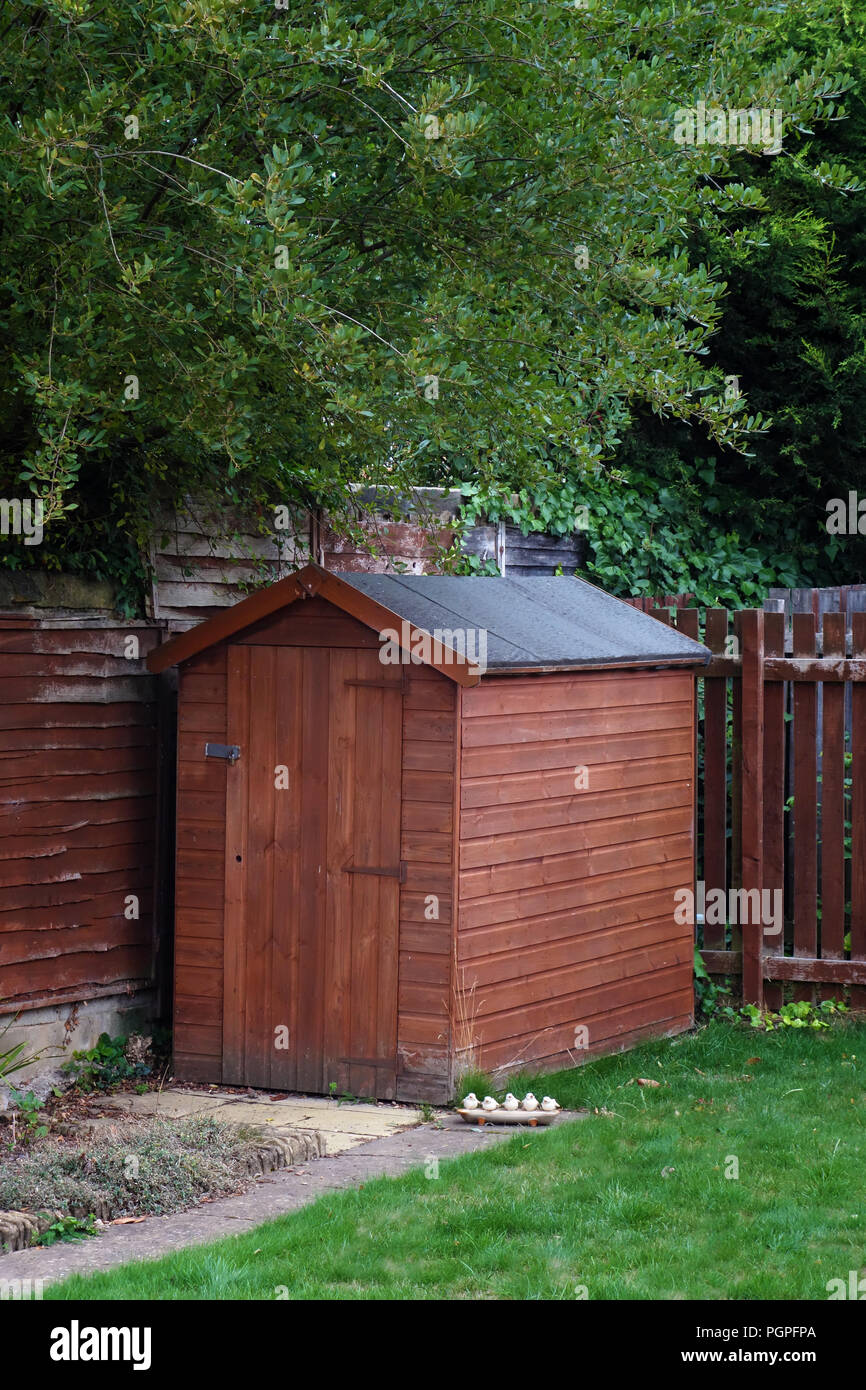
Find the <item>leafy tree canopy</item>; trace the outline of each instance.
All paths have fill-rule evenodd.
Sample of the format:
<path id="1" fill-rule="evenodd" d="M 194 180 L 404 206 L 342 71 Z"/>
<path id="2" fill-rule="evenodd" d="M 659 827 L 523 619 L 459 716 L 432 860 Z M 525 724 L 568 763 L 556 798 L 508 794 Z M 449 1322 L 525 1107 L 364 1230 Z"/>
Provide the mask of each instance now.
<path id="1" fill-rule="evenodd" d="M 20 0 L 4 7 L 0 323 L 9 350 L 0 369 L 3 490 L 29 489 L 44 499 L 49 530 L 37 561 L 116 572 L 144 543 L 156 503 L 197 489 L 240 502 L 315 499 L 337 508 L 349 482 L 476 480 L 495 491 L 587 476 L 613 454 L 636 409 L 691 426 L 716 448 L 743 452 L 767 424 L 742 395 L 725 395 L 723 366 L 707 357 L 722 314 L 726 284 L 713 256 L 724 238 L 734 259 L 747 255 L 771 200 L 750 174 L 774 159 L 715 143 L 684 143 L 678 110 L 702 103 L 784 112 L 785 131 L 809 130 L 840 116 L 839 99 L 852 82 L 827 4 L 593 6 L 520 0 L 370 0 L 366 4 L 172 0 Z M 824 189 L 856 188 L 845 161 L 816 160 L 801 150 L 795 177 Z M 792 33 L 811 15 L 810 43 L 782 45 L 780 14 Z M 6 544 L 7 563 L 38 558 Z"/>
<path id="2" fill-rule="evenodd" d="M 866 498 L 866 224 L 863 189 L 866 184 L 866 10 L 859 2 L 829 15 L 816 9 L 804 14 L 782 6 L 768 24 L 766 39 L 780 53 L 795 44 L 804 55 L 819 55 L 832 42 L 850 85 L 844 108 L 820 123 L 787 129 L 782 155 L 765 160 L 738 153 L 731 170 L 760 191 L 764 205 L 744 213 L 738 209 L 693 229 L 689 255 L 715 265 L 728 285 L 719 330 L 709 342 L 708 361 L 723 371 L 770 424 L 744 451 L 717 450 L 700 424 L 693 430 L 638 408 L 616 454 L 616 476 L 625 480 L 623 517 L 632 510 L 636 493 L 645 496 L 651 530 L 615 525 L 608 473 L 598 488 L 595 572 L 620 592 L 693 592 L 728 603 L 757 602 L 771 585 L 860 583 L 866 576 L 866 538 L 827 533 L 828 503 L 853 491 Z M 834 163 L 850 170 L 844 181 L 822 176 Z"/>

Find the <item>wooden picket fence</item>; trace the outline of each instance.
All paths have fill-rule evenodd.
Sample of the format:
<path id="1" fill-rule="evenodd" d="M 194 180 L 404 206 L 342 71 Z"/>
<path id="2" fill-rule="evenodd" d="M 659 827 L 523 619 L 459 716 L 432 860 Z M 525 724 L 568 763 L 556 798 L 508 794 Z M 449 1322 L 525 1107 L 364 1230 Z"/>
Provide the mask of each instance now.
<path id="1" fill-rule="evenodd" d="M 698 942 L 710 974 L 741 977 L 744 1002 L 777 1008 L 787 987 L 796 999 L 838 997 L 845 991 L 855 1008 L 866 1004 L 866 613 L 866 589 L 835 590 L 842 611 L 827 611 L 826 602 L 805 599 L 828 591 L 781 592 L 761 610 L 696 609 L 682 595 L 634 604 L 705 644 L 714 655 L 699 677 L 700 698 L 697 877 L 710 890 L 779 890 L 785 907 L 782 935 L 768 935 L 760 921 L 698 925 Z"/>

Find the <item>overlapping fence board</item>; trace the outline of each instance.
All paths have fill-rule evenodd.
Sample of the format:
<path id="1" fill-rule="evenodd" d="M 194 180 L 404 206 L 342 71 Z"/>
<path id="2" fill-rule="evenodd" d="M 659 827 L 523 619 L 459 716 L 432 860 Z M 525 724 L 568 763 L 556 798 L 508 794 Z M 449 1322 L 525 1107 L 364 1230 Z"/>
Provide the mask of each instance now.
<path id="1" fill-rule="evenodd" d="M 167 621 L 174 630 L 192 626 L 221 609 L 242 600 L 251 589 L 283 577 L 304 562 L 310 555 L 310 515 L 301 511 L 284 518 L 292 524 L 278 527 L 275 512 L 260 518 L 188 499 L 184 511 L 167 512 L 156 519 L 151 544 L 150 562 L 152 575 L 150 609 L 154 618 Z"/>
<path id="2" fill-rule="evenodd" d="M 0 615 L 0 1013 L 17 1012 L 71 999 L 79 1001 L 137 988 L 153 979 L 153 895 L 157 778 L 156 680 L 144 668 L 144 658 L 160 637 L 150 623 L 21 619 Z"/>
<path id="3" fill-rule="evenodd" d="M 175 630 L 187 629 L 223 608 L 235 604 L 255 588 L 275 581 L 313 558 L 332 571 L 397 573 L 441 573 L 445 554 L 456 547 L 509 573 L 527 575 L 573 574 L 586 560 L 586 535 L 576 530 L 562 537 L 536 532 L 524 535 L 518 527 L 481 522 L 464 528 L 458 522 L 463 496 L 455 489 L 419 488 L 404 496 L 389 488 L 358 487 L 345 517 L 334 518 L 319 509 L 289 508 L 277 516 L 276 511 L 242 512 L 188 497 L 182 509 L 158 516 L 150 548 L 151 584 L 149 612 Z"/>

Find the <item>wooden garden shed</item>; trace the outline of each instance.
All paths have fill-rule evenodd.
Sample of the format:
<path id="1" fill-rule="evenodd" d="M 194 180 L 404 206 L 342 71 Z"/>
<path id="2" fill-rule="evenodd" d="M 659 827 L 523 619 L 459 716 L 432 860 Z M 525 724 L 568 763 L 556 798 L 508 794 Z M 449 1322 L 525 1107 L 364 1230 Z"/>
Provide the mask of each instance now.
<path id="1" fill-rule="evenodd" d="M 674 892 L 694 885 L 695 668 L 710 656 L 700 644 L 579 579 L 334 574 L 311 564 L 168 642 L 147 658 L 152 671 L 179 666 L 174 1042 L 176 1074 L 183 1079 L 279 1089 L 444 1101 L 464 1067 L 550 1069 L 691 1025 L 693 927 L 676 922 Z"/>

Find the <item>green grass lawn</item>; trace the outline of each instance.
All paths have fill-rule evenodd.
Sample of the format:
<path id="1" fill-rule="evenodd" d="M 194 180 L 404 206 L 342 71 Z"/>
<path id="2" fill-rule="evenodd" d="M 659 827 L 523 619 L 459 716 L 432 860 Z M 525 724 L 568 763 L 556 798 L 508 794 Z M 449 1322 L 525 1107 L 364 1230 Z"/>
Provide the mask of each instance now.
<path id="1" fill-rule="evenodd" d="M 274 1299 L 282 1286 L 290 1298 L 501 1299 L 827 1299 L 826 1282 L 866 1265 L 864 1092 L 861 1067 L 866 1058 L 866 1023 L 846 1021 L 825 1032 L 788 1030 L 770 1035 L 719 1022 L 694 1035 L 654 1043 L 546 1079 L 543 1088 L 568 1107 L 592 1109 L 587 1119 L 546 1131 L 525 1131 L 495 1148 L 440 1165 L 437 1179 L 418 1171 L 330 1196 L 246 1234 L 159 1260 L 71 1280 L 46 1291 L 46 1297 L 73 1299 Z M 637 1086 L 636 1077 L 659 1081 L 659 1087 Z"/>

